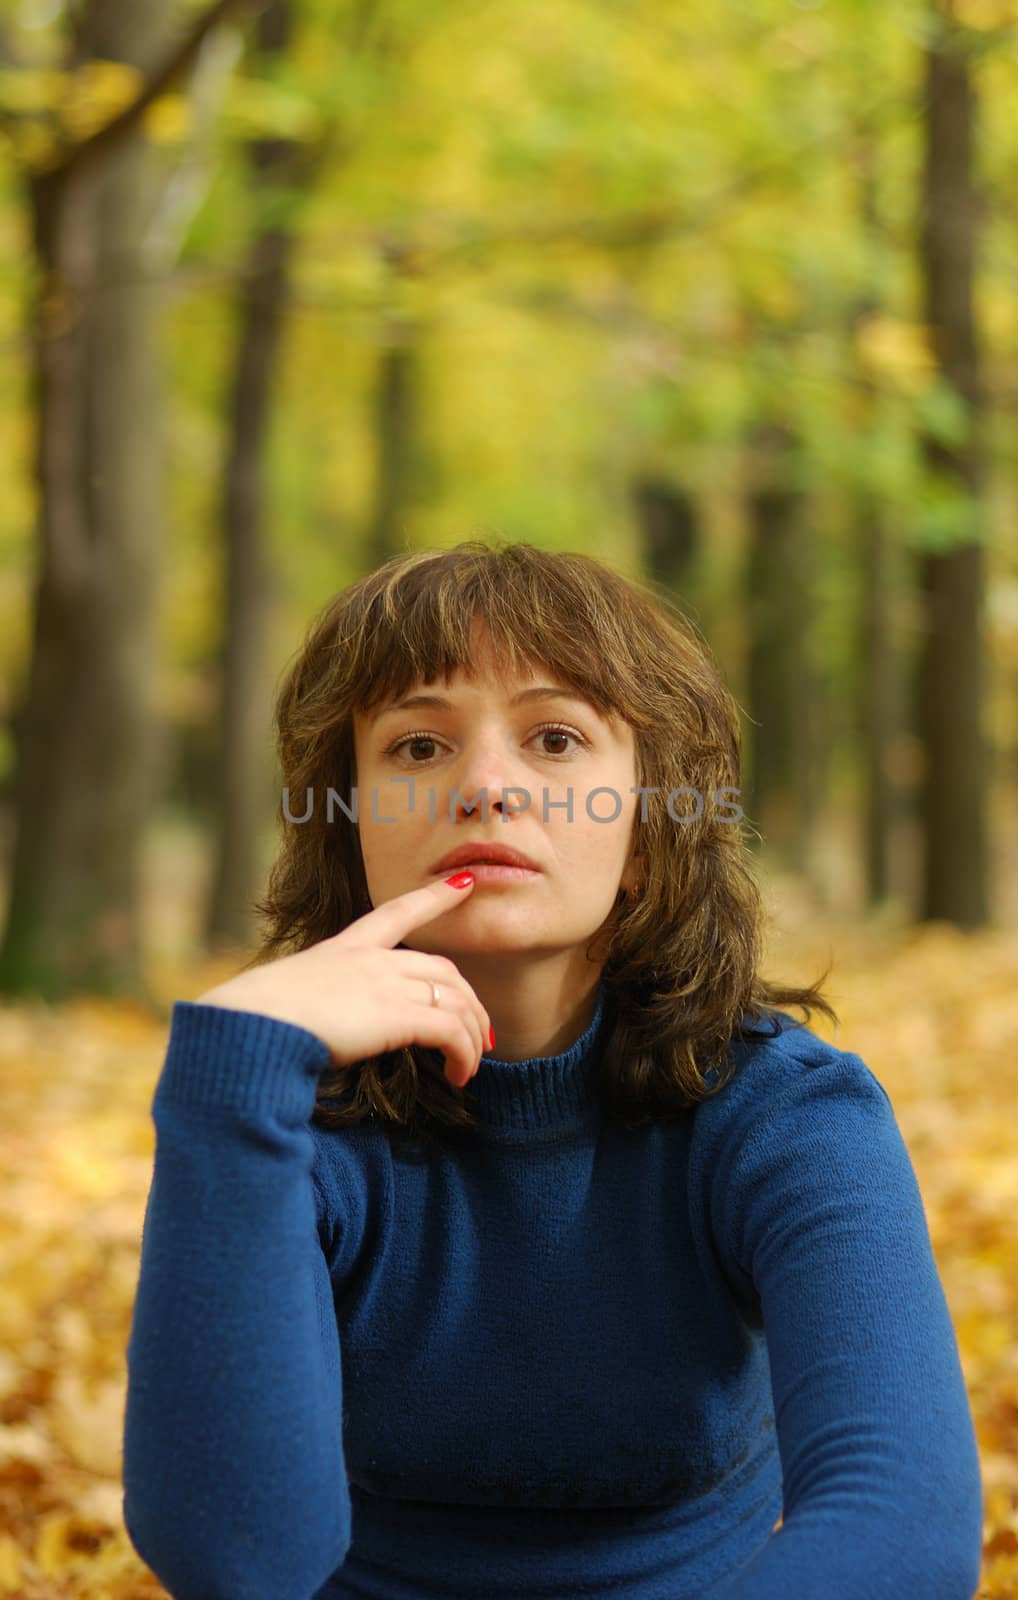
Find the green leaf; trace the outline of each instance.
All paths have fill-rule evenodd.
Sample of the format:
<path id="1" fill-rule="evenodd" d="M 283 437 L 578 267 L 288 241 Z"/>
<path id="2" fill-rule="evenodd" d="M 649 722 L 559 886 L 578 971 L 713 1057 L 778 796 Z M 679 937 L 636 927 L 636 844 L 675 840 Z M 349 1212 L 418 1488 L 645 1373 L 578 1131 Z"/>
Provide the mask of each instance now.
<path id="1" fill-rule="evenodd" d="M 920 486 L 917 511 L 913 521 L 910 542 L 914 548 L 933 553 L 945 553 L 962 545 L 986 542 L 985 510 L 981 500 L 956 479 L 941 472 L 927 472 Z"/>
<path id="2" fill-rule="evenodd" d="M 930 438 L 947 447 L 961 447 L 968 441 L 971 425 L 969 408 L 963 397 L 943 377 L 938 377 L 916 398 L 916 410 L 922 429 Z"/>

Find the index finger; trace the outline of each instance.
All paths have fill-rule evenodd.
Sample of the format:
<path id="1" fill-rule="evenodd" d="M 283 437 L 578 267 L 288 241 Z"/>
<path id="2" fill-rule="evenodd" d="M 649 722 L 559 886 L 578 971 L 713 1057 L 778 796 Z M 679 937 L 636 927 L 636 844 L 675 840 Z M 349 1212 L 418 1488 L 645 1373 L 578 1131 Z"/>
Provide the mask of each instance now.
<path id="1" fill-rule="evenodd" d="M 347 945 L 369 945 L 393 948 L 412 930 L 436 918 L 468 897 L 477 881 L 472 876 L 470 882 L 459 888 L 452 887 L 448 880 L 441 880 L 395 897 L 357 919 L 335 938 Z"/>

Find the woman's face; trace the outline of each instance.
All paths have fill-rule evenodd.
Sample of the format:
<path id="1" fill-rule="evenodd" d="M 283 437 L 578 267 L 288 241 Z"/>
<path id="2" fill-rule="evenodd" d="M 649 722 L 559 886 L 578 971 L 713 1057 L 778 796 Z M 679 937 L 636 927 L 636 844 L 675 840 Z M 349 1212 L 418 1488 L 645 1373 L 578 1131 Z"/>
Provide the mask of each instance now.
<path id="1" fill-rule="evenodd" d="M 450 956 L 576 955 L 611 913 L 619 887 L 631 889 L 639 877 L 639 862 L 627 864 L 638 804 L 634 733 L 624 720 L 608 720 L 543 668 L 505 681 L 497 677 L 484 638 L 479 636 L 478 677 L 471 683 L 459 669 L 449 681 L 410 688 L 415 705 L 386 704 L 354 719 L 359 836 L 372 906 L 462 869 L 437 865 L 455 847 L 482 841 L 519 850 L 535 864 L 532 871 L 509 873 L 478 869 L 476 887 L 461 907 L 414 932 L 405 945 Z"/>

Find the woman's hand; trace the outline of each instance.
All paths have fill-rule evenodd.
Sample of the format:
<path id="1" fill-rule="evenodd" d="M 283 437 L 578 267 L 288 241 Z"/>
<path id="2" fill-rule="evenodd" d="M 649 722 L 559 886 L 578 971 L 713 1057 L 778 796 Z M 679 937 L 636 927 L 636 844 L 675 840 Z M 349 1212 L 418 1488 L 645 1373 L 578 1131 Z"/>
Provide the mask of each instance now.
<path id="1" fill-rule="evenodd" d="M 476 879 L 461 888 L 451 887 L 448 880 L 410 891 L 377 907 L 335 935 L 301 951 L 244 972 L 206 991 L 195 1003 L 259 1013 L 301 1026 L 317 1034 L 332 1052 L 334 1063 L 342 1066 L 414 1043 L 444 1052 L 448 1081 L 461 1088 L 475 1074 L 492 1037 L 489 1016 L 474 991 L 451 960 L 441 955 L 395 948 L 410 931 L 453 909 L 472 892 Z M 431 982 L 441 989 L 439 1006 L 432 1005 Z"/>

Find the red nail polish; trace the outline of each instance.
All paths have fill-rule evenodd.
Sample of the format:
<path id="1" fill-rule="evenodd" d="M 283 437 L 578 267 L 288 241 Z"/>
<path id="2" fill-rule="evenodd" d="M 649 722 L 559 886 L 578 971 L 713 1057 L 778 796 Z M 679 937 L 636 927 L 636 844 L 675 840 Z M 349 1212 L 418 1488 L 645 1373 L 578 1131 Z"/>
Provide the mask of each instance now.
<path id="1" fill-rule="evenodd" d="M 489 1043 L 491 1048 L 494 1048 L 495 1044 L 495 1036 L 493 1028 L 489 1027 Z"/>
<path id="2" fill-rule="evenodd" d="M 469 871 L 462 871 L 444 880 L 446 884 L 458 889 L 465 888 L 474 882 L 474 874 Z"/>

